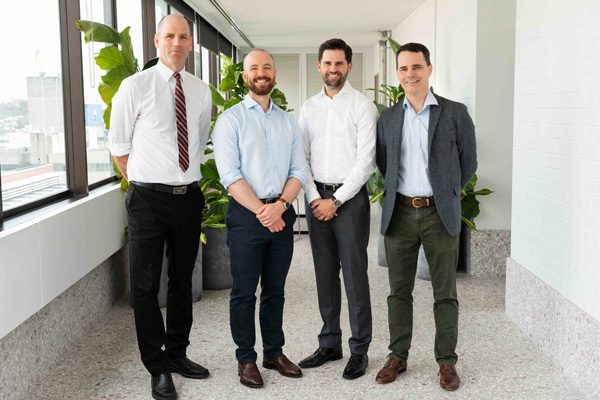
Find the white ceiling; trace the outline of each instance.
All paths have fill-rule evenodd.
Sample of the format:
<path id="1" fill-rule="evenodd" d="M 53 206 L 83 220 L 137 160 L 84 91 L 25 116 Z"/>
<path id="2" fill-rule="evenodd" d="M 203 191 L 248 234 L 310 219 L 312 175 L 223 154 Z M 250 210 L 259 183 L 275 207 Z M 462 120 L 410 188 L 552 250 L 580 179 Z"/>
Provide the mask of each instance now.
<path id="1" fill-rule="evenodd" d="M 376 44 L 380 37 L 379 31 L 391 30 L 426 0 L 308 0 L 296 1 L 282 0 L 278 1 L 254 0 L 216 0 L 255 46 L 269 49 L 278 48 L 317 48 L 320 43 L 334 37 L 341 37 L 352 47 L 370 47 Z M 222 32 L 240 48 L 248 48 L 248 44 L 241 38 L 212 4 L 209 0 L 187 0 L 191 5 L 208 21 Z"/>

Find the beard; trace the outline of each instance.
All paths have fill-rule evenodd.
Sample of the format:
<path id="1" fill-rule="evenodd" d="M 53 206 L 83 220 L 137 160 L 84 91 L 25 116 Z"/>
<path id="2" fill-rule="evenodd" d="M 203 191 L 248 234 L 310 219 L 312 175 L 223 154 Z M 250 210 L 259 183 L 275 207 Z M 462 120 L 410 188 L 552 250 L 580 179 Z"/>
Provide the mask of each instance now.
<path id="1" fill-rule="evenodd" d="M 327 86 L 334 89 L 343 86 L 346 80 L 347 80 L 348 74 L 337 73 L 335 74 L 325 74 L 322 79 L 326 86 Z"/>
<path id="2" fill-rule="evenodd" d="M 272 90 L 275 85 L 275 81 L 268 78 L 262 77 L 258 77 L 252 81 L 248 80 L 246 83 L 250 91 L 257 95 L 263 96 L 264 95 L 268 95 Z M 267 80 L 266 84 L 262 84 L 260 85 L 256 84 L 256 80 L 265 79 Z"/>

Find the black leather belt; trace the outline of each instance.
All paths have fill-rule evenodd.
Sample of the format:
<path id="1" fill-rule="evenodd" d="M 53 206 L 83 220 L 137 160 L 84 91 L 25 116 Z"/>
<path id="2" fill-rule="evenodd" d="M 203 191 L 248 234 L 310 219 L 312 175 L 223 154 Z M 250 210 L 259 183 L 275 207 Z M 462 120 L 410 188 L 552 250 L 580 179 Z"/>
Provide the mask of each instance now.
<path id="1" fill-rule="evenodd" d="M 195 189 L 199 189 L 198 183 L 195 182 L 185 185 L 176 186 L 157 183 L 148 183 L 132 181 L 130 183 L 140 187 L 146 188 L 151 190 L 173 194 L 178 195 L 182 195 L 186 193 Z"/>
<path id="2" fill-rule="evenodd" d="M 327 191 L 335 191 L 339 188 L 343 186 L 343 184 L 342 183 L 336 184 L 327 184 L 316 181 L 314 181 L 315 184 L 318 190 Z"/>
<path id="3" fill-rule="evenodd" d="M 258 199 L 264 204 L 269 204 L 274 203 L 280 198 L 278 197 L 274 197 L 270 198 L 268 198 Z"/>
<path id="4" fill-rule="evenodd" d="M 416 208 L 422 208 L 427 207 L 434 206 L 434 197 L 410 197 L 404 196 L 398 193 L 396 197 L 396 201 L 403 205 L 410 206 Z"/>

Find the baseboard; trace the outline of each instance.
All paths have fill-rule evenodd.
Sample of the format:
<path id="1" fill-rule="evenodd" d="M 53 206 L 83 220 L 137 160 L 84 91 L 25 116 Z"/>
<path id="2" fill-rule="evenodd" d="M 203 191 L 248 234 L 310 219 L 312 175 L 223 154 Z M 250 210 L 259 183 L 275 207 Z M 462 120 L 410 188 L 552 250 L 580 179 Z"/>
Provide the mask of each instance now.
<path id="1" fill-rule="evenodd" d="M 587 394 L 589 399 L 596 399 L 600 398 L 600 341 L 600 322 L 590 316 L 513 259 L 508 257 L 506 264 L 506 314 L 515 324 L 531 338 L 534 343 L 558 365 L 564 374 Z"/>

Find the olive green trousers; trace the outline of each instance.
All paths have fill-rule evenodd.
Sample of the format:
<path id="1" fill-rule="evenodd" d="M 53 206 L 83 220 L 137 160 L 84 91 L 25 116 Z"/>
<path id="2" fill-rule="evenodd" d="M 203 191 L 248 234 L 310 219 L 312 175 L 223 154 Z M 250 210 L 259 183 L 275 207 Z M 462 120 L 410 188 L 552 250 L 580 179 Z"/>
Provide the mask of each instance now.
<path id="1" fill-rule="evenodd" d="M 458 305 L 455 276 L 458 259 L 458 247 L 459 237 L 449 236 L 435 207 L 417 208 L 396 203 L 391 222 L 384 238 L 389 275 L 390 293 L 387 300 L 390 337 L 389 349 L 396 356 L 407 360 L 411 344 L 413 325 L 413 298 L 412 293 L 414 288 L 419 248 L 422 242 L 429 267 L 434 298 L 433 308 L 436 330 L 434 351 L 436 360 L 439 364 L 446 363 L 455 364 L 457 360 L 456 348 L 458 332 Z"/>

